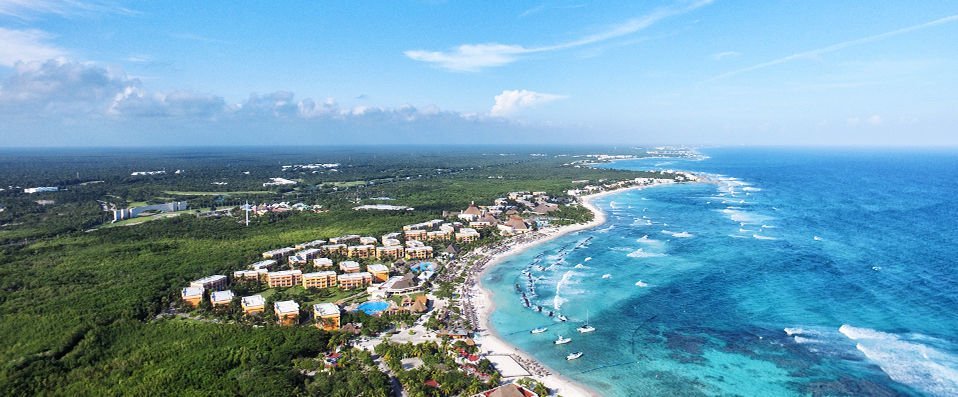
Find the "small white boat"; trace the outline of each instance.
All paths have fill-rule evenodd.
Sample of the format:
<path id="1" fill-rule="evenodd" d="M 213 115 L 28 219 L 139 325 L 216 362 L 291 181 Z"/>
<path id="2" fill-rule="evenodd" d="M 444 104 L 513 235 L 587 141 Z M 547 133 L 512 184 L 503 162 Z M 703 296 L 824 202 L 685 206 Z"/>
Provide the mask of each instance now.
<path id="1" fill-rule="evenodd" d="M 566 321 L 569 319 L 567 317 L 563 315 L 559 315 L 557 318 L 561 321 L 565 322 Z"/>
<path id="2" fill-rule="evenodd" d="M 571 338 L 565 338 L 560 335 L 554 342 L 554 344 L 558 345 L 570 343 L 572 341 Z"/>
<path id="3" fill-rule="evenodd" d="M 584 353 L 582 352 L 575 352 L 568 355 L 567 355 L 566 359 L 570 361 L 573 360 L 580 358 Z"/>
<path id="4" fill-rule="evenodd" d="M 595 328 L 589 324 L 589 313 L 587 310 L 587 318 L 585 323 L 581 326 L 576 329 L 580 333 L 588 333 L 593 332 L 597 329 Z"/>
<path id="5" fill-rule="evenodd" d="M 547 328 L 536 328 L 530 331 L 532 334 L 536 334 L 543 333 L 547 331 Z"/>

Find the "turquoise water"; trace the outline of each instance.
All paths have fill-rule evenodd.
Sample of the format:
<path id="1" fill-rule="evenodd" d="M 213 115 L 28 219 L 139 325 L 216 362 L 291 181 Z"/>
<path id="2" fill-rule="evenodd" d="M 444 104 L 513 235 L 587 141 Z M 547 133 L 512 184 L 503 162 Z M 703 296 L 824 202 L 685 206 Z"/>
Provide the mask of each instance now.
<path id="1" fill-rule="evenodd" d="M 554 240 L 515 256 L 486 273 L 482 283 L 493 292 L 496 305 L 491 324 L 498 334 L 564 375 L 589 386 L 606 396 L 669 395 L 743 395 L 754 396 L 830 395 L 958 395 L 958 160 L 958 152 L 706 149 L 704 161 L 661 159 L 623 161 L 608 166 L 629 169 L 680 169 L 709 173 L 716 183 L 685 184 L 625 192 L 601 198 L 595 202 L 610 215 L 606 224 Z M 581 335 L 574 330 L 588 317 L 597 332 Z M 570 344 L 555 346 L 552 342 L 560 334 L 574 339 Z M 576 350 L 586 352 L 579 360 L 565 361 L 565 355 Z M 522 293 L 543 311 L 523 306 Z M 560 323 L 547 312 L 568 316 L 569 322 Z M 529 329 L 548 326 L 548 332 L 532 335 Z"/>
<path id="2" fill-rule="evenodd" d="M 436 267 L 435 263 L 431 262 L 421 262 L 411 265 L 410 270 L 416 273 L 420 273 L 425 271 L 429 271 L 434 272 Z"/>
<path id="3" fill-rule="evenodd" d="M 369 315 L 373 315 L 388 309 L 389 303 L 385 301 L 370 301 L 359 304 L 356 309 Z"/>

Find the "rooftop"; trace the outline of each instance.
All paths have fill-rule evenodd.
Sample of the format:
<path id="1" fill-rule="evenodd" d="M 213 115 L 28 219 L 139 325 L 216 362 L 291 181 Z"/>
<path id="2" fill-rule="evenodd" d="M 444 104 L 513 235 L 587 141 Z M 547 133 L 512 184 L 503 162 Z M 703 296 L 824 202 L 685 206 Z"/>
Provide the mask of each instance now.
<path id="1" fill-rule="evenodd" d="M 246 307 L 250 307 L 265 306 L 265 299 L 261 295 L 257 294 L 257 295 L 248 296 L 241 298 L 242 306 Z"/>
<path id="2" fill-rule="evenodd" d="M 286 301 L 279 301 L 274 303 L 274 310 L 277 314 L 281 314 L 298 313 L 299 311 L 299 304 L 291 300 Z"/>
<path id="3" fill-rule="evenodd" d="M 194 283 L 201 284 L 205 284 L 213 282 L 216 282 L 224 279 L 227 277 L 224 275 L 210 275 L 212 276 L 203 277 L 192 282 Z"/>
<path id="4" fill-rule="evenodd" d="M 389 268 L 382 264 L 373 264 L 367 266 L 367 270 L 370 272 L 389 272 Z"/>
<path id="5" fill-rule="evenodd" d="M 215 302 L 219 302 L 230 301 L 232 300 L 234 296 L 233 292 L 229 290 L 223 291 L 216 291 L 211 293 L 211 301 Z"/>
<path id="6" fill-rule="evenodd" d="M 182 296 L 187 297 L 203 296 L 202 295 L 204 291 L 204 288 L 200 287 L 187 287 L 182 289 Z"/>
<path id="7" fill-rule="evenodd" d="M 313 305 L 313 309 L 314 313 L 320 316 L 327 316 L 336 315 L 340 314 L 340 310 L 338 306 L 332 303 L 321 303 Z"/>
<path id="8" fill-rule="evenodd" d="M 281 276 L 296 275 L 302 275 L 302 271 L 300 270 L 285 270 L 283 271 L 270 272 L 267 274 L 271 277 Z"/>

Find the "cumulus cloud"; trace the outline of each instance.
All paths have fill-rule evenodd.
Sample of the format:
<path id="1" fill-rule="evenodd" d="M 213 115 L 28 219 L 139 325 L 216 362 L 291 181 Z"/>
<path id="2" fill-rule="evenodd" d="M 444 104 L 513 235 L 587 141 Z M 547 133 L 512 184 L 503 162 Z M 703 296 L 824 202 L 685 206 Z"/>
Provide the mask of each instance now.
<path id="1" fill-rule="evenodd" d="M 217 122 L 257 122 L 290 121 L 306 123 L 328 121 L 367 123 L 404 123 L 428 120 L 442 122 L 463 121 L 474 122 L 479 116 L 449 111 L 444 111 L 433 105 L 422 107 L 407 105 L 396 107 L 361 106 L 343 107 L 330 97 L 318 102 L 310 98 L 298 99 L 293 92 L 283 91 L 261 94 L 254 93 L 243 101 L 232 103 L 217 95 L 178 90 L 169 92 L 157 92 L 146 89 L 140 80 L 128 76 L 121 71 L 113 70 L 91 63 L 74 62 L 60 59 L 41 62 L 17 63 L 11 76 L 0 83 L 0 115 L 6 115 L 6 119 L 36 117 L 46 120 L 58 120 L 72 118 L 106 118 L 119 121 L 133 121 L 141 119 L 167 119 L 171 121 L 198 120 Z M 542 98 L 520 101 L 509 106 L 526 106 L 532 102 L 549 100 L 548 94 Z"/>
<path id="2" fill-rule="evenodd" d="M 521 56 L 530 54 L 556 51 L 589 45 L 628 35 L 647 28 L 661 20 L 673 16 L 686 13 L 712 3 L 713 0 L 699 0 L 686 5 L 677 7 L 659 8 L 646 15 L 634 18 L 610 27 L 603 31 L 573 40 L 545 46 L 528 46 L 513 44 L 490 43 L 472 44 L 463 44 L 445 51 L 411 50 L 403 52 L 407 57 L 414 60 L 427 63 L 440 68 L 455 71 L 478 71 L 485 68 L 503 66 L 517 61 Z"/>
<path id="3" fill-rule="evenodd" d="M 495 103 L 490 111 L 490 115 L 498 117 L 503 117 L 511 115 L 523 108 L 526 108 L 550 102 L 560 99 L 566 98 L 567 96 L 535 92 L 527 90 L 505 90 L 495 97 Z"/>
<path id="4" fill-rule="evenodd" d="M 33 62 L 62 57 L 66 55 L 66 51 L 47 42 L 52 37 L 48 33 L 38 30 L 31 29 L 27 30 L 18 30 L 8 29 L 0 27 L 0 65 L 11 67 L 15 66 L 19 62 Z"/>

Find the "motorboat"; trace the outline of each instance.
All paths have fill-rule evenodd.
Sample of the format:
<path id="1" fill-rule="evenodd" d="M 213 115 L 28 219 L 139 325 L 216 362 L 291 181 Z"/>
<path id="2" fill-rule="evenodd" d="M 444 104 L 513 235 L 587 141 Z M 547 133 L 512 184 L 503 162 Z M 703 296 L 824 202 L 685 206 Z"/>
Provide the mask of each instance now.
<path id="1" fill-rule="evenodd" d="M 557 345 L 566 344 L 571 342 L 572 341 L 571 338 L 565 338 L 560 335 L 554 342 Z"/>
<path id="2" fill-rule="evenodd" d="M 566 359 L 570 361 L 573 360 L 580 358 L 584 353 L 582 352 L 575 352 L 568 355 L 567 355 Z"/>
<path id="3" fill-rule="evenodd" d="M 530 331 L 531 334 L 537 334 L 542 333 L 547 331 L 547 328 L 543 328 L 545 327 L 541 328 L 536 328 Z"/>

